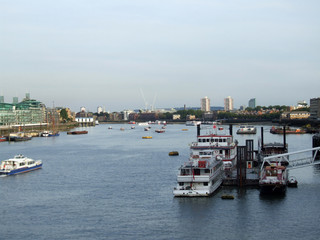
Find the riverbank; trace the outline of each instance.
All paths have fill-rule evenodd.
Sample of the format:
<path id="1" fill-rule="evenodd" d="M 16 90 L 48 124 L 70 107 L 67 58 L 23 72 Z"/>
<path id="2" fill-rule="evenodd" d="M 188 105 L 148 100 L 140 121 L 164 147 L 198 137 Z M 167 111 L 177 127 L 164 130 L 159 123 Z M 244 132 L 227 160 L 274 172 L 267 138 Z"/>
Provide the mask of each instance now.
<path id="1" fill-rule="evenodd" d="M 11 133 L 19 132 L 32 133 L 34 134 L 31 134 L 36 136 L 36 135 L 44 131 L 68 131 L 79 126 L 79 123 L 75 122 L 72 122 L 68 123 L 59 123 L 59 125 L 54 126 L 54 130 L 52 125 L 42 125 L 22 126 L 1 126 L 0 131 L 0 135 L 3 136 L 7 136 Z"/>

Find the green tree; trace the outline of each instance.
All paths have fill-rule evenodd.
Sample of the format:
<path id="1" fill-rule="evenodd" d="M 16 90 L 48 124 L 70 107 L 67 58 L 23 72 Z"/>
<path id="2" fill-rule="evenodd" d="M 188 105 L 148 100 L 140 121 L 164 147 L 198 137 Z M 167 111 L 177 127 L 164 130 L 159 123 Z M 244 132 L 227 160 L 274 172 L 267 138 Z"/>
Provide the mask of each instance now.
<path id="1" fill-rule="evenodd" d="M 64 121 L 69 121 L 68 113 L 67 113 L 66 109 L 62 109 L 60 112 L 60 118 Z"/>

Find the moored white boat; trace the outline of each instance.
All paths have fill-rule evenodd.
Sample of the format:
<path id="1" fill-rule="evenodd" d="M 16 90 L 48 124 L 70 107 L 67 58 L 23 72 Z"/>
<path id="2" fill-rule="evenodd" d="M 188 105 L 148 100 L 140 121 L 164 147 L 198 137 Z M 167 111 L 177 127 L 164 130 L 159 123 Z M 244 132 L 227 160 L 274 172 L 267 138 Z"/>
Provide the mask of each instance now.
<path id="1" fill-rule="evenodd" d="M 1 162 L 0 169 L 0 175 L 13 175 L 27 172 L 42 168 L 42 161 L 40 160 L 34 160 L 32 159 L 19 154 L 10 159 L 4 160 Z"/>
<path id="2" fill-rule="evenodd" d="M 201 121 L 187 121 L 186 124 L 186 126 L 196 126 L 201 124 Z"/>
<path id="3" fill-rule="evenodd" d="M 198 126 L 198 131 L 197 142 L 193 142 L 190 147 L 194 154 L 201 156 L 209 153 L 205 150 L 211 150 L 210 154 L 215 158 L 223 161 L 225 171 L 226 170 L 233 170 L 236 166 L 237 142 L 233 140 L 233 136 L 231 135 L 212 133 L 201 135 L 200 132 L 200 126 Z"/>
<path id="4" fill-rule="evenodd" d="M 192 155 L 187 163 L 181 166 L 177 178 L 177 187 L 174 188 L 173 192 L 174 196 L 179 197 L 194 197 L 209 196 L 215 192 L 218 189 L 222 183 L 223 171 L 223 164 L 221 160 L 210 157 L 203 157 Z M 208 156 L 212 154 L 208 154 Z"/>
<path id="5" fill-rule="evenodd" d="M 252 126 L 240 126 L 238 130 L 237 129 L 237 134 L 256 134 L 256 127 Z"/>

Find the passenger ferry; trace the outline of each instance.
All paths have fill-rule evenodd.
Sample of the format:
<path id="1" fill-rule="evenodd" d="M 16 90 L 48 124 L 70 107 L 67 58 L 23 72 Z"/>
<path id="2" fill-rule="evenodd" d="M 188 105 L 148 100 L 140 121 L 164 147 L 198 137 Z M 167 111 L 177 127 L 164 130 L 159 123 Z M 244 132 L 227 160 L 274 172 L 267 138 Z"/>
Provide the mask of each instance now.
<path id="1" fill-rule="evenodd" d="M 0 175 L 13 175 L 31 171 L 34 170 L 42 168 L 42 161 L 40 160 L 36 160 L 36 161 L 30 158 L 28 158 L 23 155 L 19 154 L 10 159 L 2 161 L 0 167 Z"/>
<path id="2" fill-rule="evenodd" d="M 200 124 L 197 127 L 197 142 L 192 143 L 190 147 L 191 153 L 189 161 L 180 167 L 177 179 L 178 184 L 176 188 L 174 188 L 173 195 L 179 197 L 183 196 L 187 197 L 204 196 L 208 196 L 218 189 L 222 182 L 224 173 L 224 170 L 231 170 L 235 167 L 236 159 L 236 149 L 237 143 L 233 142 L 233 138 L 232 135 L 214 134 L 200 135 Z"/>
<path id="3" fill-rule="evenodd" d="M 223 174 L 223 165 L 222 160 L 214 158 L 211 150 L 205 150 L 206 154 L 203 156 L 195 155 L 193 152 L 188 162 L 184 163 L 180 168 L 177 178 L 178 186 L 174 188 L 173 193 L 175 197 L 191 197 L 210 196 L 213 192 L 219 188 L 222 182 Z"/>
<path id="4" fill-rule="evenodd" d="M 216 159 L 219 159 L 223 161 L 224 169 L 227 170 L 232 170 L 236 167 L 237 141 L 233 141 L 233 136 L 219 133 L 217 132 L 204 135 L 200 135 L 200 126 L 198 126 L 198 131 L 197 142 L 193 142 L 190 147 L 196 156 L 197 155 L 202 156 L 209 153 L 205 150 L 212 150 L 208 152 Z"/>

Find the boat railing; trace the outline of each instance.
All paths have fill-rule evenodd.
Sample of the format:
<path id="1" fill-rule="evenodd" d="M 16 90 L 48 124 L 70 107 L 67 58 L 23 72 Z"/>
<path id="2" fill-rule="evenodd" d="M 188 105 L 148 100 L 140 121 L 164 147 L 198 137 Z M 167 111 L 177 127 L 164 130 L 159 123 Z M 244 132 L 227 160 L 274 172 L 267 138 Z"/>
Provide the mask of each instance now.
<path id="1" fill-rule="evenodd" d="M 320 164 L 320 160 L 317 160 L 316 157 L 319 151 L 320 151 L 320 147 L 315 147 L 317 148 L 313 148 L 294 152 L 275 155 L 270 156 L 266 157 L 263 158 L 263 162 L 261 166 L 261 172 L 267 162 L 270 166 L 271 165 L 275 163 L 281 163 L 285 162 L 288 164 L 288 168 L 291 169 L 314 165 L 316 164 Z"/>

